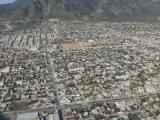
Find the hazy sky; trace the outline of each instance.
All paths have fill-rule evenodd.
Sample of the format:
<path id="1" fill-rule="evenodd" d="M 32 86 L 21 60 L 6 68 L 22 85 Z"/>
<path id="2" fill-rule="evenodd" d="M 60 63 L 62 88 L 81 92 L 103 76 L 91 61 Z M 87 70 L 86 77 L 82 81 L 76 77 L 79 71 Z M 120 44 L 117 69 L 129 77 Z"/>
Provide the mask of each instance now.
<path id="1" fill-rule="evenodd" d="M 13 2 L 14 1 L 16 0 L 0 0 L 0 4 L 4 4 Z"/>

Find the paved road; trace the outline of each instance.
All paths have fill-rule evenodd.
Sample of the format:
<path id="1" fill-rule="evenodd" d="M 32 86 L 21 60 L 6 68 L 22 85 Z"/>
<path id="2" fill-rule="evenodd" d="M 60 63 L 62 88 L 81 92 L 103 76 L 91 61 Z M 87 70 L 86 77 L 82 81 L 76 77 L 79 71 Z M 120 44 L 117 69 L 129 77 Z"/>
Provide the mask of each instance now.
<path id="1" fill-rule="evenodd" d="M 96 102 L 100 103 L 103 102 L 101 103 L 108 101 L 113 101 L 126 100 L 138 99 L 143 98 L 155 97 L 156 96 L 159 94 L 160 94 L 160 92 L 156 92 L 158 93 L 149 93 L 137 95 L 127 96 L 121 97 L 117 97 L 105 99 L 92 101 L 88 102 L 89 103 L 98 103 Z"/>
<path id="2" fill-rule="evenodd" d="M 54 83 L 56 78 L 55 77 L 55 67 L 52 59 L 50 59 L 50 63 L 51 67 L 50 65 L 51 69 L 51 75 L 53 82 L 52 86 L 54 89 L 54 93 L 56 104 L 57 106 L 61 106 L 60 103 L 59 95 L 58 90 L 58 89 L 55 83 Z M 64 116 L 63 118 L 63 112 L 61 108 L 62 107 L 58 107 L 59 120 L 63 120 Z"/>
<path id="3" fill-rule="evenodd" d="M 61 110 L 64 109 L 73 108 L 77 108 L 84 107 L 90 104 L 102 103 L 105 102 L 114 101 L 129 100 L 135 99 L 148 98 L 157 96 L 159 93 L 159 92 L 157 93 L 143 94 L 139 95 L 122 97 L 110 98 L 101 100 L 89 101 L 90 102 L 76 103 L 77 102 L 73 103 L 64 105 L 56 105 L 52 107 L 44 108 L 34 109 L 30 109 L 22 111 L 17 111 L 7 112 L 3 113 L 9 116 L 16 115 L 14 114 L 21 113 L 32 112 L 36 111 L 40 112 L 47 111 L 55 111 L 57 109 Z"/>

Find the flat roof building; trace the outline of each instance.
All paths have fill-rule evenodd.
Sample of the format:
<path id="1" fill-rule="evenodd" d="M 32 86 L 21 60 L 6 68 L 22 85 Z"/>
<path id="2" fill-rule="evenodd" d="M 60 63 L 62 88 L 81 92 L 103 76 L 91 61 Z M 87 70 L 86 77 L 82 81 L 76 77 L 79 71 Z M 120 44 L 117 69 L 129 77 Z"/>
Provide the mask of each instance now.
<path id="1" fill-rule="evenodd" d="M 30 113 L 25 113 L 19 114 L 17 115 L 17 119 L 15 120 L 39 120 L 38 113 L 39 112 L 32 112 Z"/>

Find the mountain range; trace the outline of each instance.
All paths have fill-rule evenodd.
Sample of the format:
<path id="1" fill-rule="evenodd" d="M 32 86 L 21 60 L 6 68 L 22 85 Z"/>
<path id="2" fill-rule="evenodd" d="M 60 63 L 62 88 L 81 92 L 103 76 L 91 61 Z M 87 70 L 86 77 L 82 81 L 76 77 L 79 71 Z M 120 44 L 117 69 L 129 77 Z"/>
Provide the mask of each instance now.
<path id="1" fill-rule="evenodd" d="M 160 0 L 17 0 L 13 3 L 4 5 L 0 5 L 0 16 L 2 17 L 6 17 L 12 19 L 23 19 L 27 18 L 34 19 L 57 18 L 73 19 L 73 18 L 94 19 L 115 18 L 135 17 L 150 16 L 160 16 Z"/>

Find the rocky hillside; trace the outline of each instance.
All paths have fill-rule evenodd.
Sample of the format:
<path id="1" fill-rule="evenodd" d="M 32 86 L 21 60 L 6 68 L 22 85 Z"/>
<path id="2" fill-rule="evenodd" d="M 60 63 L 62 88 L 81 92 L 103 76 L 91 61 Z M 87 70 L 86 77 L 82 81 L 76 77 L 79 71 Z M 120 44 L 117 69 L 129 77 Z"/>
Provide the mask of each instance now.
<path id="1" fill-rule="evenodd" d="M 15 19 L 30 18 L 55 18 L 53 17 L 60 18 L 86 18 L 101 19 L 110 17 L 111 18 L 135 17 L 136 16 L 159 16 L 160 14 L 160 0 L 16 0 L 16 2 L 12 4 L 5 5 L 1 5 L 0 8 L 0 15 L 5 15 L 3 14 L 10 16 Z M 6 12 L 2 12 L 4 8 Z"/>

